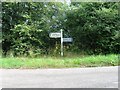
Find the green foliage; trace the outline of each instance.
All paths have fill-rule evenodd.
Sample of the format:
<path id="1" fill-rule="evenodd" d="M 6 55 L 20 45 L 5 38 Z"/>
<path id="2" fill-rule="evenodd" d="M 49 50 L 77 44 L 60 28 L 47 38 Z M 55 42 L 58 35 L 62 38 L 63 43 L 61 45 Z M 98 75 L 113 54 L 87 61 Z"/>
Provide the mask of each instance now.
<path id="1" fill-rule="evenodd" d="M 82 49 L 86 51 L 91 54 L 100 54 L 105 53 L 103 54 L 112 53 L 119 53 L 120 47 L 120 40 L 117 39 L 120 37 L 116 37 L 116 36 L 119 32 L 120 27 L 119 27 L 118 23 L 119 24 L 120 17 L 118 15 L 118 10 L 115 8 L 112 7 L 117 4 L 115 3 L 116 4 L 97 3 L 82 3 L 78 4 L 76 5 L 78 6 L 72 6 L 68 13 L 67 14 L 66 30 L 70 30 L 69 31 L 74 39 L 74 47 L 78 49 Z M 100 7 L 97 7 L 98 6 Z"/>
<path id="2" fill-rule="evenodd" d="M 113 54 L 109 55 L 99 55 L 93 56 L 95 55 L 80 57 L 80 55 L 70 57 L 61 58 L 59 57 L 49 57 L 33 58 L 14 58 L 16 57 L 12 58 L 4 58 L 0 59 L 0 63 L 2 63 L 2 67 L 1 65 L 0 68 L 12 69 L 12 68 L 16 69 L 14 68 L 20 68 L 31 69 L 35 68 L 33 69 L 38 68 L 64 68 L 79 67 L 96 67 L 100 66 L 98 67 L 105 66 L 117 66 L 118 64 L 118 55 L 114 55 Z"/>
<path id="3" fill-rule="evenodd" d="M 61 3 L 49 2 L 33 2 L 25 2 L 17 3 L 19 2 L 9 3 L 3 2 L 2 5 L 2 21 L 3 41 L 2 39 L 3 53 L 5 55 L 7 55 L 8 51 L 12 51 L 14 56 L 22 56 L 20 55 L 29 56 L 27 55 L 34 56 L 38 56 L 44 54 L 48 54 L 52 53 L 55 54 L 59 54 L 60 50 L 60 46 L 55 43 L 60 44 L 60 40 L 58 39 L 52 39 L 49 37 L 49 33 L 52 32 L 57 32 L 61 29 L 65 30 L 64 31 L 64 37 L 73 37 L 73 43 L 65 45 L 65 50 L 67 50 L 66 46 L 70 46 L 69 51 L 78 53 L 81 52 L 85 52 L 89 54 L 102 54 L 115 53 L 119 53 L 120 47 L 120 22 L 120 18 L 118 14 L 118 3 L 116 2 L 96 3 L 85 3 L 81 2 L 77 3 L 73 3 L 69 6 L 65 4 Z"/>

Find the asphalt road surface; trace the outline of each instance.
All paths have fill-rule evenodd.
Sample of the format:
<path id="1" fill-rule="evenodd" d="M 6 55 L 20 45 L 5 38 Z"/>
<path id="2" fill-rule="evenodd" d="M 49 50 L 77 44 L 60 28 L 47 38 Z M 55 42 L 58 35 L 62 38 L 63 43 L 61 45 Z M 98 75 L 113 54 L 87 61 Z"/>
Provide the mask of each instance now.
<path id="1" fill-rule="evenodd" d="M 26 70 L 18 69 L 4 69 L 0 70 L 0 73 L 2 73 L 2 88 L 118 88 L 118 67 L 116 66 L 114 67 L 105 67 L 87 68 L 78 68 L 60 69 L 30 69 Z"/>

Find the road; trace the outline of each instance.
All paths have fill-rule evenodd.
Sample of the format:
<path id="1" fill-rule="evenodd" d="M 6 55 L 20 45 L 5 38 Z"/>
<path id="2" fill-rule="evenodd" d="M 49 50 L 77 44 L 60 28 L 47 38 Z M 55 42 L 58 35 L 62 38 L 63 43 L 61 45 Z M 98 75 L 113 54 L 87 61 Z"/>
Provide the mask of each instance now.
<path id="1" fill-rule="evenodd" d="M 18 69 L 4 69 L 0 70 L 0 73 L 2 73 L 2 87 L 5 88 L 118 88 L 118 67 L 116 66 L 114 67 L 105 67 L 87 68 L 78 68 L 60 69 L 30 69 L 26 70 Z"/>

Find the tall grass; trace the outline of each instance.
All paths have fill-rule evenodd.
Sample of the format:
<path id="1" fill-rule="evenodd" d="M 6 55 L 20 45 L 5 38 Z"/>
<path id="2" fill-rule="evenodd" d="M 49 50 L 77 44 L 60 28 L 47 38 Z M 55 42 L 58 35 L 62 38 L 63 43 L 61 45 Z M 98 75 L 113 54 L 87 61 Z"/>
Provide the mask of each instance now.
<path id="1" fill-rule="evenodd" d="M 2 63 L 2 66 L 1 64 L 0 68 L 5 68 L 9 69 L 14 68 L 30 68 L 28 69 L 32 68 L 30 69 L 35 68 L 64 68 L 79 67 L 93 67 L 108 66 L 117 66 L 118 64 L 118 55 L 110 54 L 112 55 L 98 55 L 94 56 L 96 55 L 88 56 L 80 56 L 76 55 L 78 56 L 68 57 L 52 57 L 48 56 L 50 57 L 33 58 L 18 57 L 14 58 L 16 57 L 11 58 L 13 57 L 9 58 L 0 58 L 0 63 Z"/>

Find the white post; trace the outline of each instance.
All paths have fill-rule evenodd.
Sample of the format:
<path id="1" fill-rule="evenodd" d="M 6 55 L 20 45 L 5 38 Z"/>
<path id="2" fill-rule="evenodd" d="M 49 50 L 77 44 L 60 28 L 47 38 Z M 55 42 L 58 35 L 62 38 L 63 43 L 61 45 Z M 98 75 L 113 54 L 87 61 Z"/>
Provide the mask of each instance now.
<path id="1" fill-rule="evenodd" d="M 61 56 L 63 56 L 63 30 L 61 28 Z"/>

